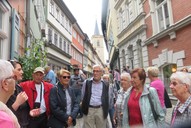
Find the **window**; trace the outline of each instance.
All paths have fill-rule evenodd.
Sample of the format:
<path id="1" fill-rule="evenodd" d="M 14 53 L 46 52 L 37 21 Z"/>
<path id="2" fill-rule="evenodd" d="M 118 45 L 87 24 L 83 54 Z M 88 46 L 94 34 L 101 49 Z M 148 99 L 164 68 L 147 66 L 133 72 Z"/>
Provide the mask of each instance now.
<path id="1" fill-rule="evenodd" d="M 130 16 L 129 3 L 126 3 L 125 7 L 126 17 L 126 24 L 128 25 L 130 22 Z"/>
<path id="2" fill-rule="evenodd" d="M 122 53 L 122 65 L 125 66 L 126 66 L 126 61 L 125 54 L 125 50 L 123 48 Z"/>
<path id="3" fill-rule="evenodd" d="M 48 38 L 49 44 L 51 42 L 52 44 L 52 31 L 49 27 L 48 32 Z"/>
<path id="4" fill-rule="evenodd" d="M 64 48 L 63 48 L 66 53 L 66 41 L 64 39 Z"/>
<path id="5" fill-rule="evenodd" d="M 54 42 L 55 46 L 59 45 L 57 44 L 58 40 L 58 36 L 55 32 L 54 37 Z"/>
<path id="6" fill-rule="evenodd" d="M 161 30 L 167 29 L 170 25 L 169 10 L 167 4 L 167 0 L 157 0 L 155 3 L 155 8 L 156 6 L 155 10 L 156 16 L 158 23 L 157 21 L 158 25 L 157 25 L 158 27 L 158 32 L 163 31 Z"/>
<path id="7" fill-rule="evenodd" d="M 65 25 L 67 31 L 68 29 L 69 31 L 69 21 L 70 20 L 66 19 L 66 27 Z"/>
<path id="8" fill-rule="evenodd" d="M 65 21 L 64 23 L 65 20 L 63 19 L 65 18 L 63 12 L 61 15 L 61 24 L 64 26 Z"/>
<path id="9" fill-rule="evenodd" d="M 134 3 L 134 14 L 135 12 L 134 16 L 137 17 L 139 14 L 139 8 L 140 0 L 135 0 Z"/>
<path id="10" fill-rule="evenodd" d="M 51 0 L 50 3 L 50 12 L 53 16 L 54 14 L 54 4 L 53 0 Z"/>
<path id="11" fill-rule="evenodd" d="M 119 27 L 119 32 L 123 31 L 122 30 L 122 19 L 123 21 L 122 16 L 122 11 L 120 9 L 119 16 L 119 20 L 118 24 L 119 22 L 119 26 L 118 29 Z"/>
<path id="12" fill-rule="evenodd" d="M 122 14 L 122 28 L 123 30 L 126 26 L 126 13 L 124 9 L 121 14 Z"/>
<path id="13" fill-rule="evenodd" d="M 137 47 L 138 55 L 139 67 L 143 67 L 143 59 L 142 50 L 141 41 L 142 43 L 141 39 L 138 39 L 137 42 Z"/>
<path id="14" fill-rule="evenodd" d="M 60 17 L 59 8 L 57 6 L 56 11 L 56 18 L 59 22 L 60 21 Z"/>
<path id="15" fill-rule="evenodd" d="M 60 36 L 59 44 L 59 48 L 62 49 L 62 38 Z"/>
<path id="16" fill-rule="evenodd" d="M 133 46 L 131 44 L 128 48 L 128 53 L 129 53 L 128 57 L 130 62 L 129 61 L 130 68 L 131 66 L 133 70 L 134 66 L 134 59 L 133 50 Z"/>
<path id="17" fill-rule="evenodd" d="M 69 55 L 70 53 L 70 47 L 69 42 L 67 46 L 68 50 L 67 49 L 68 53 Z"/>

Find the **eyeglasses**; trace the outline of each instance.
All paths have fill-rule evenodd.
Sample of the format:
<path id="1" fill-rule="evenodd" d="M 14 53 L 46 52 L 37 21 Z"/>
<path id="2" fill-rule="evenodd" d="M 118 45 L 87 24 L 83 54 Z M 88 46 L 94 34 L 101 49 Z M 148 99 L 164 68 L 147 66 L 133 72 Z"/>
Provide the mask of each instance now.
<path id="1" fill-rule="evenodd" d="M 66 78 L 70 79 L 70 76 L 62 76 L 63 79 L 67 79 Z"/>
<path id="2" fill-rule="evenodd" d="M 5 79 L 12 79 L 16 80 L 16 76 L 14 75 L 15 76 L 11 76 Z"/>
<path id="3" fill-rule="evenodd" d="M 96 73 L 101 72 L 101 70 L 100 70 L 93 70 L 93 73 L 97 72 Z"/>

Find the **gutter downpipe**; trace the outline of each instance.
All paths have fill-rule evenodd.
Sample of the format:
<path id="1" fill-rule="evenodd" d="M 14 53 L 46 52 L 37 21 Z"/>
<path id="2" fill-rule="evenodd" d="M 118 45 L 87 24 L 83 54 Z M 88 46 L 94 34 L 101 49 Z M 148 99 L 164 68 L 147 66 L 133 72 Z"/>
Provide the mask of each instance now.
<path id="1" fill-rule="evenodd" d="M 27 40 L 26 44 L 26 48 L 28 48 L 30 45 L 30 0 L 26 0 L 26 40 Z M 27 56 L 28 55 L 31 53 L 27 52 Z"/>

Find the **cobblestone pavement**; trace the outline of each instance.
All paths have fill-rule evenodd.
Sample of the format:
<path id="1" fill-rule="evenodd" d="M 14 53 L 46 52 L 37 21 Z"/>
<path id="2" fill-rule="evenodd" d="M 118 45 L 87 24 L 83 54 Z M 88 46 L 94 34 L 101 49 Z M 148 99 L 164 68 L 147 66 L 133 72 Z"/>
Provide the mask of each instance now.
<path id="1" fill-rule="evenodd" d="M 73 128 L 82 128 L 83 124 L 83 118 L 79 118 L 81 119 L 77 119 L 77 123 L 75 127 Z"/>
<path id="2" fill-rule="evenodd" d="M 174 105 L 172 108 L 168 108 L 167 111 L 166 116 L 165 120 L 166 118 L 166 122 L 170 124 L 172 112 Z M 73 128 L 82 128 L 83 124 L 83 118 L 79 118 L 81 119 L 77 119 L 77 123 L 75 127 Z"/>

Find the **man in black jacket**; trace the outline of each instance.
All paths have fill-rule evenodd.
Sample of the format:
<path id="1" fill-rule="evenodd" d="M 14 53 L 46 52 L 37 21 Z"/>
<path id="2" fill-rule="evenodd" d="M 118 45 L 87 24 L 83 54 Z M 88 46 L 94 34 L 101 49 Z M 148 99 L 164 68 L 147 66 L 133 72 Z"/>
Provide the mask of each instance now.
<path id="1" fill-rule="evenodd" d="M 90 79 L 85 81 L 82 88 L 82 111 L 84 115 L 83 117 L 84 119 L 84 124 L 83 128 L 95 128 L 93 127 L 100 128 L 106 128 L 107 117 L 109 108 L 109 101 L 108 90 L 109 86 L 108 83 L 104 82 L 101 78 L 103 71 L 101 66 L 99 65 L 94 65 L 93 68 L 93 78 Z"/>

